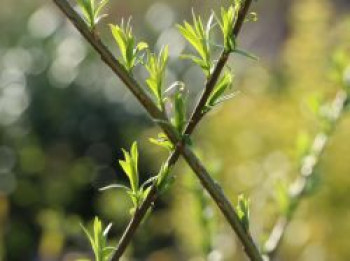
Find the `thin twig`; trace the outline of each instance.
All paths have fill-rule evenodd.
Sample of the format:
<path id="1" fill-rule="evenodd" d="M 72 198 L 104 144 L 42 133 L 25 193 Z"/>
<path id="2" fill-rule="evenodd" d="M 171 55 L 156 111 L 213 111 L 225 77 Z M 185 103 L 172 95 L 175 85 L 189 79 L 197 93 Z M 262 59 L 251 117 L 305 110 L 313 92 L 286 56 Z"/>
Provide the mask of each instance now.
<path id="1" fill-rule="evenodd" d="M 223 51 L 210 77 L 207 81 L 204 89 L 198 101 L 187 125 L 184 132 L 185 135 L 191 135 L 195 129 L 197 125 L 201 120 L 203 118 L 204 114 L 203 110 L 210 95 L 214 88 L 227 61 L 230 53 Z M 113 260 L 117 260 L 121 257 L 132 238 L 138 227 L 141 222 L 149 209 L 157 197 L 157 187 L 154 183 L 149 194 L 143 203 L 130 221 L 121 238 L 114 256 L 118 259 Z M 252 1 L 248 0 L 249 1 L 245 1 L 242 7 L 239 12 L 238 18 L 233 30 L 234 37 L 237 37 L 242 27 L 244 21 L 247 14 Z M 176 147 L 167 160 L 167 165 L 170 166 L 174 165 L 177 161 L 180 155 L 181 145 Z"/>
<path id="2" fill-rule="evenodd" d="M 163 124 L 168 121 L 163 112 L 161 112 L 145 92 L 140 87 L 137 83 L 126 71 L 114 57 L 107 48 L 94 33 L 91 33 L 83 21 L 66 0 L 53 0 L 55 3 L 63 12 L 100 55 L 102 60 L 108 65 L 125 84 L 149 113 L 152 118 L 157 119 L 160 126 L 173 144 L 177 144 L 176 147 L 183 156 L 202 183 L 205 188 L 213 198 L 240 239 L 248 256 L 253 260 L 262 260 L 261 256 L 249 233 L 245 231 L 235 211 L 230 202 L 223 193 L 220 187 L 214 181 L 195 155 L 182 141 L 177 138 L 176 132 L 170 124 Z M 152 189 L 150 194 L 139 209 L 145 214 L 156 196 L 156 190 Z M 136 215 L 132 219 L 138 221 L 128 225 L 129 230 L 135 230 L 141 222 L 143 215 L 139 220 Z M 118 255 L 113 255 L 112 260 L 119 260 Z M 248 7 L 243 9 L 248 10 L 251 0 L 246 0 Z"/>
<path id="3" fill-rule="evenodd" d="M 306 193 L 310 179 L 314 177 L 316 169 L 328 143 L 330 136 L 334 131 L 340 118 L 343 113 L 345 104 L 350 101 L 347 94 L 344 90 L 340 90 L 337 94 L 332 104 L 331 111 L 331 128 L 326 132 L 321 132 L 317 135 L 312 145 L 310 154 L 304 158 L 300 169 L 299 176 L 289 188 L 289 192 L 290 202 L 293 202 L 293 210 L 291 214 L 287 215 L 281 215 L 277 220 L 273 227 L 269 237 L 264 246 L 264 254 L 271 260 L 273 260 L 280 246 L 286 230 L 292 218 L 292 215 L 300 204 Z"/>

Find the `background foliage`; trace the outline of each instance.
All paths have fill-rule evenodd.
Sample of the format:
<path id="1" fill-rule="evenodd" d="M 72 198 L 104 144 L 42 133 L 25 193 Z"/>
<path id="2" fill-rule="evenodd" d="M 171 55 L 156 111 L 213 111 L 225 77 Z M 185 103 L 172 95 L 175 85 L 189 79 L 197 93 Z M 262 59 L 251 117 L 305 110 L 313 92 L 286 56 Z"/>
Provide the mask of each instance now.
<path id="1" fill-rule="evenodd" d="M 89 246 L 79 225 L 93 220 L 96 214 L 113 225 L 109 235 L 117 239 L 128 220 L 129 201 L 118 191 L 98 192 L 98 188 L 113 182 L 128 182 L 117 163 L 122 157 L 120 147 L 129 148 L 132 140 L 137 137 L 142 156 L 140 170 L 144 180 L 157 169 L 162 152 L 148 142 L 146 137 L 157 134 L 157 130 L 137 103 L 49 1 L 16 1 L 3 0 L 0 18 L 0 260 L 71 260 L 88 254 Z M 198 130 L 194 141 L 200 155 L 234 201 L 239 193 L 249 194 L 252 206 L 251 230 L 254 236 L 263 241 L 278 213 L 273 191 L 276 182 L 291 182 L 297 174 L 299 158 L 296 148 L 297 133 L 304 132 L 313 137 L 319 128 L 316 118 L 309 108 L 309 97 L 316 95 L 330 100 L 339 87 L 332 79 L 331 59 L 336 50 L 343 49 L 349 54 L 350 26 L 348 1 L 312 0 L 277 1 L 260 2 L 254 6 L 259 15 L 259 22 L 245 25 L 240 45 L 259 56 L 260 62 L 248 61 L 233 55 L 231 66 L 236 70 L 235 85 L 241 94 L 215 110 Z M 156 204 L 155 214 L 150 217 L 137 234 L 128 255 L 142 260 L 201 260 L 209 253 L 209 260 L 240 260 L 243 256 L 230 231 L 183 163 L 176 168 L 179 175 L 176 186 Z M 314 194 L 302 204 L 288 230 L 280 254 L 281 260 L 349 260 L 350 211 L 348 205 L 350 178 L 350 165 L 349 116 L 344 115 L 322 159 Z M 170 44 L 168 82 L 180 79 L 191 84 L 190 91 L 193 99 L 204 80 L 199 70 L 187 61 L 175 61 L 187 46 L 173 24 L 190 18 L 192 5 L 198 13 L 208 16 L 212 7 L 225 1 L 143 1 L 132 0 L 128 1 L 111 1 L 106 22 L 120 23 L 121 17 L 133 16 L 134 34 L 159 48 L 163 44 Z M 110 37 L 105 40 L 112 44 L 114 40 Z M 109 30 L 107 26 L 101 25 L 101 30 Z M 138 70 L 136 76 L 146 73 Z"/>

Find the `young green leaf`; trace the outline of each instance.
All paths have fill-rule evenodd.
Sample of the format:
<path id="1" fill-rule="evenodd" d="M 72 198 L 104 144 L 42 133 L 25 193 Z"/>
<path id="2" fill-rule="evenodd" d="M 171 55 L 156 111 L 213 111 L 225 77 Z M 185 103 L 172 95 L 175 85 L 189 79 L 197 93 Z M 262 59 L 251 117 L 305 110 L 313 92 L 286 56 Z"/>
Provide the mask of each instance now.
<path id="1" fill-rule="evenodd" d="M 121 166 L 126 174 L 129 180 L 130 188 L 120 185 L 111 185 L 102 189 L 104 190 L 114 188 L 121 188 L 125 190 L 130 197 L 133 204 L 133 208 L 131 208 L 130 213 L 133 214 L 140 205 L 149 192 L 149 188 L 146 188 L 146 186 L 149 181 L 147 181 L 139 187 L 139 178 L 138 163 L 139 155 L 136 141 L 131 145 L 130 152 L 122 150 L 124 155 L 125 160 L 120 160 L 119 162 Z"/>
<path id="2" fill-rule="evenodd" d="M 237 213 L 245 230 L 248 231 L 249 229 L 250 210 L 250 200 L 247 198 L 242 194 L 238 196 Z"/>
<path id="3" fill-rule="evenodd" d="M 234 53 L 236 53 L 248 58 L 249 58 L 255 61 L 259 61 L 259 57 L 255 55 L 244 50 L 243 50 L 236 48 L 235 49 L 231 51 Z"/>
<path id="4" fill-rule="evenodd" d="M 240 5 L 241 4 L 237 2 L 235 6 L 231 5 L 226 9 L 222 7 L 221 10 L 221 17 L 216 19 L 219 25 L 223 35 L 224 41 L 224 47 L 225 51 L 230 52 L 231 52 L 236 49 L 236 42 L 235 38 L 233 34 L 233 28 L 236 21 L 237 13 L 237 11 Z"/>
<path id="5" fill-rule="evenodd" d="M 174 96 L 174 102 L 173 100 L 174 106 L 174 115 L 172 119 L 171 120 L 172 123 L 175 127 L 179 134 L 181 136 L 183 132 L 186 124 L 186 102 L 185 104 L 186 98 L 184 88 L 183 86 L 182 88 L 178 88 Z"/>
<path id="6" fill-rule="evenodd" d="M 163 193 L 170 187 L 174 180 L 174 177 L 173 177 L 169 175 L 171 170 L 171 169 L 167 163 L 164 163 L 161 167 L 161 168 L 157 176 L 157 186 L 160 193 Z"/>
<path id="7" fill-rule="evenodd" d="M 105 14 L 101 14 L 103 7 L 107 4 L 109 0 L 101 0 L 100 2 L 96 2 L 96 0 L 77 0 L 77 3 L 82 12 L 83 18 L 88 26 L 89 26 L 90 30 L 94 30 L 94 29 L 101 19 L 105 17 L 106 16 Z"/>
<path id="8" fill-rule="evenodd" d="M 173 144 L 169 141 L 168 137 L 163 133 L 159 133 L 157 138 L 150 138 L 149 141 L 154 144 L 162 147 L 167 149 L 170 153 L 174 148 Z"/>
<path id="9" fill-rule="evenodd" d="M 121 25 L 110 25 L 111 32 L 118 46 L 120 53 L 122 57 L 122 61 L 121 62 L 127 71 L 130 72 L 137 64 L 141 62 L 142 58 L 142 51 L 148 48 L 148 44 L 144 42 L 140 42 L 137 44 L 135 44 L 135 39 L 132 32 L 132 28 L 130 24 L 130 19 L 124 26 L 124 21 L 122 21 Z"/>
<path id="10" fill-rule="evenodd" d="M 204 28 L 202 20 L 200 16 L 197 17 L 194 13 L 192 13 L 193 19 L 193 25 L 192 25 L 185 21 L 183 25 L 178 25 L 178 29 L 183 36 L 192 46 L 198 53 L 199 57 L 191 55 L 185 55 L 181 57 L 190 59 L 201 67 L 207 77 L 209 76 L 212 68 L 211 56 L 210 43 L 210 33 L 214 16 L 214 14 L 211 15 L 207 23 L 205 28 Z"/>
<path id="11" fill-rule="evenodd" d="M 129 180 L 132 192 L 135 193 L 138 191 L 139 187 L 139 183 L 138 162 L 138 153 L 137 144 L 138 143 L 134 142 L 131 147 L 130 153 L 126 151 L 123 148 L 124 160 L 119 161 L 120 165 L 123 169 L 127 176 Z"/>
<path id="12" fill-rule="evenodd" d="M 81 226 L 86 235 L 89 240 L 92 249 L 95 257 L 95 261 L 105 261 L 109 260 L 109 258 L 114 248 L 107 246 L 107 239 L 108 233 L 111 227 L 111 223 L 104 229 L 103 230 L 103 225 L 101 221 L 100 221 L 98 217 L 95 217 L 93 225 L 93 229 L 92 233 L 82 225 Z"/>
<path id="13" fill-rule="evenodd" d="M 167 96 L 164 100 L 166 101 L 169 106 L 169 110 L 167 110 L 167 113 L 170 114 L 169 116 L 171 124 L 175 127 L 180 138 L 180 136 L 181 136 L 186 124 L 186 107 L 187 93 L 185 88 L 185 84 L 182 82 L 177 81 L 172 84 L 165 92 L 166 96 Z"/>
<path id="14" fill-rule="evenodd" d="M 213 91 L 209 97 L 207 101 L 206 108 L 209 109 L 215 106 L 219 100 L 222 97 L 226 90 L 232 86 L 233 78 L 232 74 L 230 72 L 226 71 L 222 77 L 220 79 L 216 85 Z"/>
<path id="15" fill-rule="evenodd" d="M 164 109 L 163 100 L 163 93 L 162 91 L 165 79 L 165 75 L 166 67 L 168 60 L 168 46 L 163 47 L 158 55 L 148 52 L 147 59 L 146 64 L 145 62 L 145 67 L 149 74 L 149 76 L 146 83 L 152 94 L 155 96 L 158 107 L 163 110 Z"/>

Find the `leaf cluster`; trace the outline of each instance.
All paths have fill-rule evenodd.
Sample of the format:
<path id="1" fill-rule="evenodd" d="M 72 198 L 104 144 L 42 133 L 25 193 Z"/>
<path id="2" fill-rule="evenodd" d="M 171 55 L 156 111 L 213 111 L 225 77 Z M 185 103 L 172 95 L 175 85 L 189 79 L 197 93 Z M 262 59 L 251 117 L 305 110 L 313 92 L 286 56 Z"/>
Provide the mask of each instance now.
<path id="1" fill-rule="evenodd" d="M 136 65 L 142 61 L 142 51 L 148 48 L 147 43 L 143 42 L 135 43 L 135 38 L 132 32 L 132 28 L 130 24 L 131 19 L 125 24 L 123 19 L 120 26 L 111 24 L 110 27 L 113 37 L 119 48 L 120 53 L 122 57 L 122 61 L 121 62 L 127 71 L 130 72 Z"/>
<path id="2" fill-rule="evenodd" d="M 213 65 L 211 59 L 210 36 L 210 32 L 212 28 L 213 19 L 214 17 L 214 12 L 210 17 L 205 27 L 205 29 L 202 20 L 200 16 L 196 16 L 192 11 L 193 25 L 192 25 L 185 21 L 183 25 L 178 25 L 178 29 L 183 36 L 194 48 L 197 52 L 199 56 L 189 55 L 183 55 L 184 58 L 190 59 L 201 67 L 207 77 L 210 75 L 211 71 Z"/>
<path id="3" fill-rule="evenodd" d="M 139 155 L 136 141 L 131 146 L 130 152 L 123 149 L 124 160 L 119 160 L 119 163 L 129 180 L 130 187 L 125 186 L 120 184 L 113 184 L 102 188 L 99 190 L 106 190 L 114 188 L 124 189 L 130 197 L 133 204 L 133 208 L 129 211 L 132 213 L 139 207 L 142 202 L 149 192 L 150 188 L 145 186 L 152 181 L 152 178 L 148 180 L 140 186 L 139 183 L 139 176 L 138 165 Z"/>
<path id="4" fill-rule="evenodd" d="M 107 4 L 109 0 L 102 0 L 98 3 L 97 0 L 77 0 L 78 5 L 81 10 L 84 19 L 87 25 L 89 26 L 90 30 L 94 30 L 95 27 L 99 22 L 102 18 L 106 17 L 106 14 L 101 14 L 103 7 Z"/>
<path id="5" fill-rule="evenodd" d="M 221 16 L 216 18 L 217 21 L 220 27 L 224 40 L 224 50 L 228 52 L 231 52 L 236 49 L 236 43 L 235 38 L 232 33 L 234 25 L 236 21 L 237 13 L 237 8 L 236 8 L 232 5 L 231 5 L 226 9 L 222 7 L 221 10 Z"/>
<path id="6" fill-rule="evenodd" d="M 98 217 L 95 217 L 93 224 L 93 228 L 91 233 L 87 228 L 85 228 L 82 224 L 81 226 L 89 240 L 92 249 L 94 254 L 95 261 L 108 261 L 114 249 L 113 247 L 109 247 L 107 244 L 107 239 L 108 233 L 112 225 L 113 224 L 109 224 L 106 228 L 103 228 L 103 224 L 102 223 L 99 219 Z M 81 259 L 78 261 L 90 261 L 87 259 Z"/>
<path id="7" fill-rule="evenodd" d="M 211 47 L 212 43 L 211 30 L 215 25 L 214 18 L 219 26 L 223 39 L 223 49 L 226 54 L 233 53 L 233 52 L 255 60 L 259 60 L 256 56 L 243 50 L 238 49 L 234 33 L 234 28 L 236 24 L 238 16 L 238 12 L 241 7 L 242 1 L 237 0 L 227 8 L 222 7 L 221 9 L 220 16 L 217 16 L 214 11 L 213 11 L 208 20 L 205 27 L 200 16 L 196 16 L 193 11 L 192 15 L 193 19 L 192 24 L 185 21 L 183 25 L 178 25 L 178 29 L 183 36 L 196 51 L 198 55 L 187 54 L 182 56 L 184 58 L 188 58 L 201 67 L 205 75 L 209 78 L 214 65 L 211 59 L 212 54 Z M 256 14 L 252 12 L 252 21 L 256 21 Z"/>
<path id="8" fill-rule="evenodd" d="M 160 109 L 164 109 L 163 93 L 162 91 L 165 79 L 165 73 L 168 60 L 168 46 L 163 47 L 158 55 L 148 52 L 147 59 L 145 67 L 150 75 L 146 81 L 147 86 L 155 97 L 158 105 Z"/>

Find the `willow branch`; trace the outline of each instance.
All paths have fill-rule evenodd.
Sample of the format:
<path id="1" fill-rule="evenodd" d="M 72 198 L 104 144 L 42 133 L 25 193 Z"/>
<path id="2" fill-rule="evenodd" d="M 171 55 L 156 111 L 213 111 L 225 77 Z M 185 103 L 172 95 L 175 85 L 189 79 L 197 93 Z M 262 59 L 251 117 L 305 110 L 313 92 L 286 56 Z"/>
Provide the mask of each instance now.
<path id="1" fill-rule="evenodd" d="M 229 57 L 230 53 L 226 51 L 223 51 L 211 75 L 207 81 L 204 89 L 198 101 L 187 125 L 184 132 L 184 135 L 191 135 L 205 114 L 203 109 L 204 109 L 208 99 L 214 88 Z M 117 258 L 121 257 L 147 212 L 147 211 L 152 205 L 158 196 L 156 184 L 152 184 L 150 193 L 130 221 L 123 234 L 119 242 L 115 255 Z M 233 29 L 233 37 L 237 37 L 240 31 L 251 4 L 253 0 L 246 0 L 239 12 L 237 20 Z M 167 160 L 167 165 L 172 166 L 176 163 L 180 155 L 180 150 L 181 146 L 176 146 L 175 150 L 171 154 Z"/>
<path id="2" fill-rule="evenodd" d="M 289 198 L 293 205 L 293 209 L 292 213 L 288 215 L 284 214 L 279 217 L 274 225 L 269 237 L 264 246 L 264 251 L 270 260 L 274 259 L 275 255 L 279 248 L 286 230 L 292 218 L 296 208 L 299 206 L 306 194 L 309 182 L 315 175 L 315 171 L 320 161 L 322 155 L 328 143 L 331 134 L 333 133 L 342 114 L 345 104 L 349 102 L 349 98 L 347 94 L 344 90 L 340 90 L 337 94 L 332 104 L 330 119 L 331 128 L 326 132 L 321 132 L 317 134 L 312 145 L 310 154 L 305 157 L 303 161 L 299 172 L 299 176 L 289 188 Z"/>
<path id="3" fill-rule="evenodd" d="M 161 112 L 151 99 L 128 73 L 108 49 L 95 34 L 91 32 L 80 17 L 69 4 L 66 0 L 53 0 L 54 2 L 70 20 L 79 31 L 100 55 L 102 60 L 109 66 L 135 96 L 153 119 L 155 119 L 169 139 L 178 149 L 194 172 L 200 180 L 203 186 L 213 198 L 216 203 L 240 239 L 247 254 L 251 260 L 263 260 L 249 233 L 246 232 L 229 200 L 223 193 L 222 190 L 211 177 L 194 153 L 190 150 L 186 144 L 179 140 L 173 127 L 169 124 L 167 119 L 163 112 Z M 156 195 L 156 191 L 152 192 L 148 198 L 143 203 L 151 202 Z M 139 209 L 148 209 L 147 205 L 143 204 Z M 118 255 L 113 255 L 112 260 L 119 260 Z M 135 222 L 135 228 L 139 225 Z M 249 4 L 251 0 L 246 0 Z M 133 219 L 136 219 L 134 215 Z"/>

